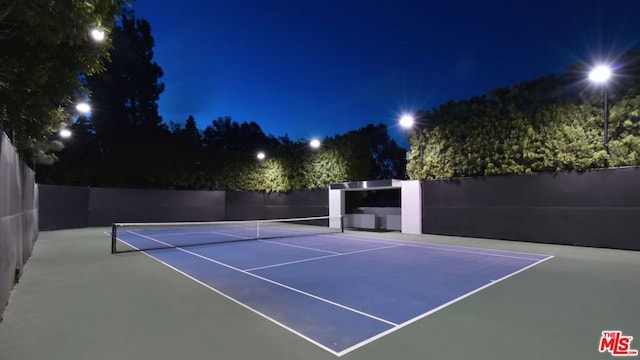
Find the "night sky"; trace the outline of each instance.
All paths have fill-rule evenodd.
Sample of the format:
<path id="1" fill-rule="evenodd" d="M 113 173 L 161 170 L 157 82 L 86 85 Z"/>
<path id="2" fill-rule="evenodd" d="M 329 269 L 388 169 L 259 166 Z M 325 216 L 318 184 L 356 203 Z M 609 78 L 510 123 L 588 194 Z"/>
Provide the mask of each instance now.
<path id="1" fill-rule="evenodd" d="M 219 116 L 229 116 L 237 122 L 256 121 L 267 134 L 278 136 L 287 134 L 293 140 L 342 134 L 369 124 L 387 123 L 391 136 L 406 146 L 405 136 L 397 124 L 399 113 L 416 109 L 429 110 L 445 102 L 484 94 L 494 88 L 510 86 L 550 74 L 560 75 L 571 63 L 613 60 L 624 50 L 640 49 L 640 0 L 525 1 L 331 0 L 136 0 L 133 6 L 137 16 L 149 21 L 155 41 L 155 61 L 163 68 L 165 88 L 159 102 L 159 111 L 165 122 L 183 122 L 192 114 L 202 130 Z"/>

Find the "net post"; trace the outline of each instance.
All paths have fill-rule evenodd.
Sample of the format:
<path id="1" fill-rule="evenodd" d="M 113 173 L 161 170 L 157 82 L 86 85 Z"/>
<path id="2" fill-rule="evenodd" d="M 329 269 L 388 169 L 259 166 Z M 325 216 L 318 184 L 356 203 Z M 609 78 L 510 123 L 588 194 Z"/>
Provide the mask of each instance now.
<path id="1" fill-rule="evenodd" d="M 343 233 L 344 233 L 344 217 L 342 214 L 340 217 L 340 232 Z"/>
<path id="2" fill-rule="evenodd" d="M 117 239 L 116 231 L 117 227 L 115 223 L 112 224 L 111 235 L 111 254 L 115 254 L 116 252 L 116 237 Z"/>

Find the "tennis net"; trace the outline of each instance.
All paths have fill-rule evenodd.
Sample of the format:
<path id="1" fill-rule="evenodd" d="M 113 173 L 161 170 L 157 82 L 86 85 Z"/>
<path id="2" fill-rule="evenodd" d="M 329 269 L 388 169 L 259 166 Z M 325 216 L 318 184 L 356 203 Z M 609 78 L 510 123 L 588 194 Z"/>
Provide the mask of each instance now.
<path id="1" fill-rule="evenodd" d="M 263 220 L 235 221 L 144 223 L 112 223 L 111 240 L 111 253 L 117 253 L 152 250 L 168 248 L 175 248 L 231 242 L 326 234 L 343 232 L 343 222 L 342 217 L 321 216 L 315 217 Z"/>

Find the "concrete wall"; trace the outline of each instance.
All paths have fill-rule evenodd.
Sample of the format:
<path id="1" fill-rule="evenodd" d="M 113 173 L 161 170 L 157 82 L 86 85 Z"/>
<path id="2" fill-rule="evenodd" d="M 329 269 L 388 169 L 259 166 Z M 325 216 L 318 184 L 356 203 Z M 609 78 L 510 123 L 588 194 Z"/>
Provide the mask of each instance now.
<path id="1" fill-rule="evenodd" d="M 402 232 L 410 234 L 420 234 L 423 230 L 423 197 L 421 196 L 422 190 L 420 181 L 415 180 L 413 181 L 403 181 L 402 184 L 401 203 L 402 211 Z"/>
<path id="2" fill-rule="evenodd" d="M 331 189 L 328 190 L 329 194 L 329 215 L 331 218 L 329 226 L 332 228 L 341 228 L 342 222 L 336 219 L 345 214 L 345 192 L 342 190 L 337 190 Z M 346 223 L 344 225 L 346 228 Z"/>

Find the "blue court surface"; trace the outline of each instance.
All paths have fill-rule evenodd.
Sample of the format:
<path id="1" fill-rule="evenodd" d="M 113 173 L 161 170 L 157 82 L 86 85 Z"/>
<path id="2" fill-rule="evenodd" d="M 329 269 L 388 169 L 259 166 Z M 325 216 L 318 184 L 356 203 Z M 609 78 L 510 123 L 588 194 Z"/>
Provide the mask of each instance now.
<path id="1" fill-rule="evenodd" d="M 146 254 L 190 278 L 337 356 L 341 356 L 492 285 L 551 258 L 544 255 L 371 238 L 352 234 L 324 234 L 200 245 L 148 250 Z M 187 238 L 205 236 L 207 229 L 165 231 L 156 230 L 122 231 L 117 232 L 120 241 L 139 249 L 152 247 L 154 243 L 179 245 Z M 229 229 L 221 232 L 232 238 L 244 238 L 240 229 Z"/>

